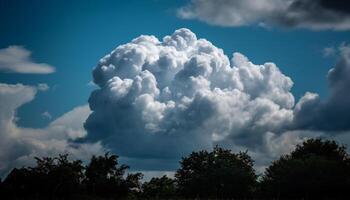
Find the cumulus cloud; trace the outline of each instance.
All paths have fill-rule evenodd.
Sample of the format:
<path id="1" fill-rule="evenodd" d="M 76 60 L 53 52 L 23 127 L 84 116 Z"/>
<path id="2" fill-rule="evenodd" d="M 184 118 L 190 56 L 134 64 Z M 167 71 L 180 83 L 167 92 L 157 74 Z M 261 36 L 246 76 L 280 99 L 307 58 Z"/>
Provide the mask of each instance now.
<path id="1" fill-rule="evenodd" d="M 197 19 L 211 24 L 223 26 L 235 26 L 254 25 L 292 27 L 298 27 L 316 30 L 332 29 L 335 30 L 350 30 L 350 4 L 348 1 L 340 0 L 192 0 L 191 2 L 178 10 L 178 16 L 187 19 Z"/>
<path id="2" fill-rule="evenodd" d="M 92 154 L 100 154 L 103 150 L 102 146 L 98 143 L 75 144 L 70 141 L 80 137 L 84 137 L 86 133 L 82 126 L 84 121 L 91 112 L 87 105 L 78 107 L 58 118 L 52 122 L 46 127 L 41 129 L 24 128 L 20 127 L 16 124 L 16 111 L 20 106 L 33 100 L 37 91 L 36 87 L 17 84 L 16 85 L 0 83 L 0 139 L 0 176 L 5 175 L 12 167 L 19 167 L 32 164 L 34 156 L 52 156 L 61 153 L 68 153 L 75 158 L 83 159 L 84 160 L 89 159 Z"/>
<path id="3" fill-rule="evenodd" d="M 170 36 L 166 36 L 160 41 L 153 36 L 141 36 L 124 45 L 119 46 L 109 54 L 102 58 L 93 72 L 94 82 L 100 88 L 92 92 L 89 102 L 92 112 L 84 125 L 88 133 L 84 141 L 101 141 L 103 145 L 113 150 L 123 157 L 131 159 L 146 159 L 155 161 L 143 165 L 152 165 L 157 161 L 176 160 L 194 150 L 212 148 L 216 143 L 230 148 L 237 147 L 243 147 L 239 150 L 248 149 L 253 152 L 267 151 L 263 141 L 273 139 L 279 143 L 278 137 L 293 121 L 294 98 L 290 91 L 293 84 L 292 80 L 281 72 L 274 63 L 267 63 L 257 66 L 241 53 L 234 53 L 231 60 L 224 54 L 223 50 L 216 47 L 205 39 L 197 39 L 196 35 L 187 29 L 179 29 Z"/>
<path id="4" fill-rule="evenodd" d="M 2 49 L 0 49 L 0 72 L 12 73 L 35 74 L 47 74 L 55 72 L 55 68 L 52 66 L 48 64 L 44 63 L 37 63 L 32 60 L 30 56 L 31 56 L 31 52 L 23 47 L 21 46 L 9 46 L 9 47 Z"/>

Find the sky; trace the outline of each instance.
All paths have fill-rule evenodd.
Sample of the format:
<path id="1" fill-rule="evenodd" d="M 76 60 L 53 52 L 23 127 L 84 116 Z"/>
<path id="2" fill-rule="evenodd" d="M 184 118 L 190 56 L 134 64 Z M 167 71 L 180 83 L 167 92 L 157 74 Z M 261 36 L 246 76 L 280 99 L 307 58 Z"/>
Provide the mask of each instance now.
<path id="1" fill-rule="evenodd" d="M 350 36 L 350 5 L 344 1 L 310 0 L 222 0 L 162 1 L 158 0 L 134 1 L 46 1 L 0 0 L 0 88 L 1 110 L 0 174 L 6 174 L 10 168 L 30 164 L 33 156 L 55 155 L 66 151 L 76 158 L 86 160 L 92 155 L 110 151 L 119 155 L 122 161 L 131 165 L 131 169 L 151 175 L 162 173 L 172 173 L 178 166 L 178 159 L 194 150 L 208 149 L 217 144 L 236 151 L 248 149 L 252 157 L 256 159 L 256 169 L 261 171 L 270 161 L 293 148 L 295 144 L 309 137 L 329 137 L 350 145 L 350 96 L 347 91 L 350 85 L 350 52 L 348 44 Z"/>

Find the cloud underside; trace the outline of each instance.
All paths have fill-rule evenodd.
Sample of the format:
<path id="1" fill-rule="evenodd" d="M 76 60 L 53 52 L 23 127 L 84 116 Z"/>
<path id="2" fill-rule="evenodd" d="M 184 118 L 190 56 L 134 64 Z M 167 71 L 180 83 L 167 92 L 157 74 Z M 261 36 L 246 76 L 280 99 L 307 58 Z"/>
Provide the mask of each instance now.
<path id="1" fill-rule="evenodd" d="M 100 88 L 92 92 L 89 102 L 92 112 L 84 124 L 88 134 L 81 142 L 101 142 L 105 147 L 134 162 L 137 168 L 149 168 L 155 170 L 164 170 L 174 168 L 173 161 L 194 150 L 211 148 L 217 144 L 237 151 L 247 149 L 256 160 L 258 166 L 266 165 L 273 158 L 289 151 L 305 137 L 324 136 L 336 137 L 349 131 L 349 97 L 344 97 L 350 78 L 349 47 L 342 47 L 339 62 L 328 74 L 331 97 L 325 101 L 321 101 L 317 94 L 307 92 L 296 104 L 291 91 L 293 84 L 292 79 L 283 74 L 273 62 L 257 65 L 240 53 L 234 53 L 230 60 L 223 51 L 204 39 L 197 39 L 196 35 L 187 29 L 180 29 L 160 41 L 153 36 L 141 36 L 126 44 L 121 45 L 100 60 L 93 72 L 94 82 Z M 166 166 L 161 165 L 157 167 L 155 163 L 170 163 Z"/>
<path id="2" fill-rule="evenodd" d="M 28 50 L 20 46 L 9 46 L 9 47 L 2 49 L 0 49 L 0 72 L 11 73 L 34 74 L 49 74 L 55 72 L 55 68 L 45 63 L 37 63 L 32 60 L 30 56 L 31 56 L 31 52 Z"/>
<path id="3" fill-rule="evenodd" d="M 197 19 L 214 25 L 227 26 L 234 26 L 255 25 L 270 26 L 297 27 L 318 30 L 330 29 L 337 30 L 350 30 L 350 4 L 348 1 L 340 0 L 233 0 L 192 0 L 190 3 L 179 9 L 177 13 L 179 17 L 186 19 Z"/>

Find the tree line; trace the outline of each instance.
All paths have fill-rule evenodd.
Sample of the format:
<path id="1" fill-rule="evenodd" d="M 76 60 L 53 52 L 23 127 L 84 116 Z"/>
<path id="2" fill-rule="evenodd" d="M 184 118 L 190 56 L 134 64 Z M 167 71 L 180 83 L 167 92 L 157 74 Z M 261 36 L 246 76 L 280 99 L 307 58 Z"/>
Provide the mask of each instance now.
<path id="1" fill-rule="evenodd" d="M 174 179 L 166 176 L 152 178 L 149 182 L 140 183 L 143 175 L 139 173 L 127 173 L 129 166 L 118 164 L 118 156 L 107 153 L 102 156 L 93 156 L 86 166 L 79 160 L 69 160 L 67 154 L 54 157 L 36 158 L 36 166 L 30 167 L 14 168 L 0 184 L 0 199 L 350 199 L 350 158 L 346 151 L 346 147 L 330 140 L 316 139 L 309 139 L 298 145 L 292 152 L 272 162 L 262 175 L 258 175 L 252 166 L 254 162 L 247 152 L 241 152 L 235 153 L 230 150 L 221 148 L 217 146 L 210 151 L 205 150 L 192 153 L 180 160 L 180 168 L 176 171 Z"/>

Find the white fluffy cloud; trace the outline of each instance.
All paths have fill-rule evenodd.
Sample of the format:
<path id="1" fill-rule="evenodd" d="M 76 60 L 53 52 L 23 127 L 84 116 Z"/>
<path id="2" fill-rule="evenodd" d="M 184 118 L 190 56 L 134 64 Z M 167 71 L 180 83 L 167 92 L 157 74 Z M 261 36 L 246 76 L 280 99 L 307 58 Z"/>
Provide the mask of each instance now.
<path id="1" fill-rule="evenodd" d="M 276 25 L 286 27 L 299 27 L 317 30 L 323 29 L 344 30 L 350 30 L 350 3 L 343 0 L 192 0 L 190 3 L 178 10 L 178 14 L 181 18 L 190 19 L 197 19 L 211 24 L 223 26 L 233 26 L 256 25 L 271 26 Z"/>
<path id="2" fill-rule="evenodd" d="M 277 142 L 279 136 L 293 120 L 294 98 L 290 91 L 293 84 L 292 80 L 281 72 L 274 63 L 266 63 L 262 65 L 253 64 L 243 55 L 235 52 L 231 60 L 224 54 L 223 50 L 216 47 L 205 39 L 197 39 L 196 35 L 187 29 L 179 29 L 170 36 L 165 36 L 162 41 L 152 36 L 141 36 L 124 45 L 119 46 L 109 54 L 102 58 L 93 72 L 94 81 L 100 88 L 92 92 L 89 102 L 92 112 L 84 125 L 88 132 L 87 141 L 99 141 L 123 157 L 143 159 L 147 158 L 158 159 L 177 159 L 193 150 L 206 149 L 218 144 L 232 148 L 240 146 L 241 150 L 249 148 L 252 152 L 268 151 L 264 145 L 263 139 L 273 139 Z"/>
<path id="3" fill-rule="evenodd" d="M 102 146 L 98 143 L 88 144 L 74 144 L 69 141 L 85 136 L 86 132 L 83 128 L 83 123 L 84 121 L 90 113 L 90 111 L 87 105 L 75 108 L 71 111 L 58 118 L 52 122 L 45 128 L 40 129 L 24 128 L 17 126 L 16 121 L 16 110 L 22 105 L 33 100 L 37 91 L 37 87 L 28 86 L 20 84 L 13 85 L 0 83 L 0 156 L 0 176 L 7 172 L 13 167 L 20 167 L 24 165 L 32 164 L 34 156 L 51 156 L 56 155 L 59 153 L 68 153 L 75 158 L 86 160 L 89 159 L 92 154 L 100 154 L 103 150 Z"/>
<path id="4" fill-rule="evenodd" d="M 0 72 L 16 73 L 31 74 L 47 74 L 55 72 L 55 68 L 45 63 L 37 63 L 32 60 L 30 56 L 31 56 L 31 52 L 23 47 L 19 46 L 9 46 L 9 47 L 2 49 L 0 49 Z"/>

